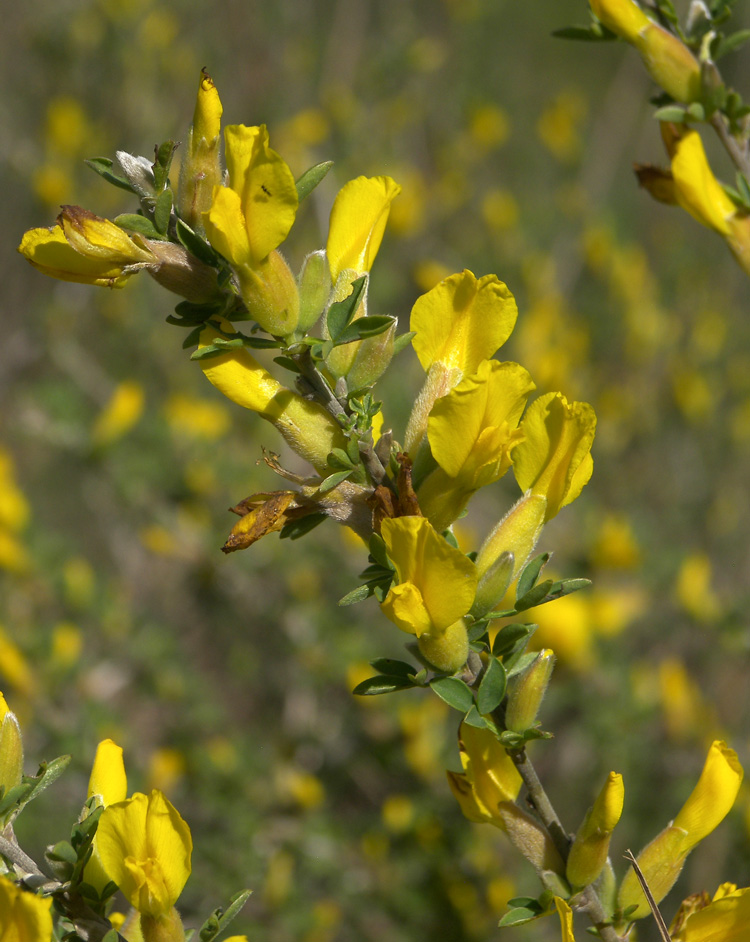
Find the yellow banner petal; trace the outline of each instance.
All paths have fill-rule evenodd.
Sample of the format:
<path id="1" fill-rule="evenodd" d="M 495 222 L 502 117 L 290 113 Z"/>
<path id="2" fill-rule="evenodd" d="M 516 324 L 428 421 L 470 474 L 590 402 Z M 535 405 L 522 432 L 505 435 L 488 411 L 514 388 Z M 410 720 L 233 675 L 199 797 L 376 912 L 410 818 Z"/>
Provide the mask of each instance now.
<path id="1" fill-rule="evenodd" d="M 447 278 L 417 300 L 411 312 L 410 329 L 416 333 L 412 343 L 422 366 L 427 371 L 434 362 L 439 361 L 449 368 L 458 368 L 463 375 L 474 374 L 482 360 L 491 358 L 512 332 L 517 316 L 517 305 L 508 288 L 493 274 L 477 279 L 468 269 Z"/>
<path id="2" fill-rule="evenodd" d="M 690 915 L 677 938 L 682 942 L 746 942 L 750 937 L 750 888 L 744 888 L 714 900 L 707 906 Z"/>
<path id="3" fill-rule="evenodd" d="M 97 748 L 88 787 L 88 798 L 98 794 L 102 799 L 104 806 L 125 800 L 127 796 L 127 781 L 123 758 L 123 750 L 109 738 L 100 742 Z"/>
<path id="4" fill-rule="evenodd" d="M 253 261 L 240 195 L 228 187 L 216 186 L 214 189 L 211 209 L 203 215 L 203 223 L 206 235 L 213 248 L 235 266 L 248 265 Z"/>
<path id="5" fill-rule="evenodd" d="M 342 270 L 350 269 L 357 273 L 369 272 L 379 249 L 382 240 L 392 201 L 401 192 L 401 188 L 392 178 L 385 176 L 370 178 L 360 176 L 344 185 L 337 195 L 331 211 L 327 244 L 327 252 L 333 284 Z"/>
<path id="6" fill-rule="evenodd" d="M 193 141 L 196 146 L 202 140 L 211 141 L 219 135 L 223 109 L 215 83 L 209 74 L 204 70 L 201 75 L 192 128 Z"/>

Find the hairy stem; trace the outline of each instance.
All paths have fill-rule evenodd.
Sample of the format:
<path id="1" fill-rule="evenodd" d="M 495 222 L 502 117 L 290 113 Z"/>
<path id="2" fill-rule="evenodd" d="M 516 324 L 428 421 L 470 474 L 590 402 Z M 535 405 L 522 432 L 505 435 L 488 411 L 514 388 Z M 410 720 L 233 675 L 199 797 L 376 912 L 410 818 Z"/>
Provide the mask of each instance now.
<path id="1" fill-rule="evenodd" d="M 725 120 L 719 112 L 715 112 L 710 119 L 710 123 L 715 130 L 722 143 L 738 170 L 750 180 L 750 158 L 748 155 L 747 149 L 742 147 L 736 137 L 731 134 Z"/>
<path id="2" fill-rule="evenodd" d="M 571 840 L 565 831 L 537 774 L 535 769 L 524 750 L 508 751 L 527 788 L 529 799 L 540 820 L 544 824 L 563 860 L 567 860 L 571 844 Z M 622 942 L 621 937 L 612 926 L 607 924 L 608 916 L 593 886 L 589 885 L 577 895 L 577 909 L 586 913 L 594 924 L 603 942 Z"/>

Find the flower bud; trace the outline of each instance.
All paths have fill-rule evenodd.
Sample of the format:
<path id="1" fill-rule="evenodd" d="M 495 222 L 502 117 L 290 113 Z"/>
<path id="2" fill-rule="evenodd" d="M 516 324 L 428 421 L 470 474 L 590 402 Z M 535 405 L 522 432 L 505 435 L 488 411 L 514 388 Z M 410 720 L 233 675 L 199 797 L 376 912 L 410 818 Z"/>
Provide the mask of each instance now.
<path id="1" fill-rule="evenodd" d="M 498 804 L 496 812 L 500 827 L 504 830 L 513 845 L 539 873 L 551 872 L 560 876 L 564 875 L 565 867 L 560 854 L 546 829 L 530 814 L 511 802 L 503 801 Z"/>
<path id="2" fill-rule="evenodd" d="M 513 552 L 503 551 L 500 555 L 480 577 L 474 602 L 470 614 L 477 618 L 481 618 L 495 607 L 503 598 L 512 580 L 515 558 Z"/>
<path id="3" fill-rule="evenodd" d="M 10 711 L 4 698 L 0 692 L 0 786 L 4 786 L 6 792 L 21 783 L 23 768 L 23 744 L 21 731 L 16 715 Z"/>
<path id="4" fill-rule="evenodd" d="M 512 553 L 514 562 L 510 582 L 516 577 L 531 555 L 541 533 L 546 513 L 547 500 L 543 495 L 527 493 L 518 501 L 493 529 L 487 537 L 479 551 L 476 562 L 476 567 L 482 580 L 503 553 Z M 478 616 L 478 611 L 471 610 L 473 615 Z M 499 602 L 502 596 L 498 596 L 495 603 Z M 481 615 L 490 609 L 485 608 Z"/>
<path id="5" fill-rule="evenodd" d="M 357 344 L 358 349 L 351 367 L 346 375 L 349 390 L 354 390 L 373 386 L 388 367 L 394 355 L 394 345 L 397 322 L 394 317 L 390 326 L 383 332 L 375 336 L 366 338 Z"/>
<path id="6" fill-rule="evenodd" d="M 575 837 L 566 865 L 566 876 L 571 885 L 581 887 L 592 883 L 597 880 L 606 865 L 611 835 L 621 815 L 624 797 L 624 788 L 621 775 L 612 772 L 594 804 L 587 814 Z"/>
<path id="7" fill-rule="evenodd" d="M 216 88 L 210 76 L 204 70 L 200 81 L 193 122 L 188 138 L 185 158 L 181 168 L 177 201 L 177 212 L 195 231 L 202 235 L 204 231 L 202 214 L 211 208 L 213 187 L 222 183 L 222 171 L 220 157 L 220 123 L 222 107 Z"/>
<path id="8" fill-rule="evenodd" d="M 465 665 L 469 652 L 468 633 L 463 619 L 459 619 L 442 631 L 435 630 L 422 633 L 418 639 L 418 645 L 420 652 L 425 659 L 438 670 L 447 673 L 454 673 L 459 670 Z"/>
<path id="9" fill-rule="evenodd" d="M 331 290 L 329 266 L 325 252 L 321 250 L 309 254 L 305 259 L 299 277 L 299 318 L 297 326 L 297 330 L 303 334 L 307 332 L 319 318 L 325 308 Z"/>
<path id="10" fill-rule="evenodd" d="M 247 306 L 250 317 L 255 320 L 263 330 L 274 336 L 286 337 L 293 333 L 297 327 L 299 318 L 299 294 L 296 281 L 289 267 L 281 254 L 274 248 L 263 262 L 255 266 L 238 266 L 238 273 L 241 295 Z"/>
<path id="11" fill-rule="evenodd" d="M 505 721 L 506 728 L 513 732 L 521 733 L 533 726 L 554 667 L 555 657 L 551 649 L 542 649 L 536 659 L 522 672 L 515 675 L 509 680 Z"/>

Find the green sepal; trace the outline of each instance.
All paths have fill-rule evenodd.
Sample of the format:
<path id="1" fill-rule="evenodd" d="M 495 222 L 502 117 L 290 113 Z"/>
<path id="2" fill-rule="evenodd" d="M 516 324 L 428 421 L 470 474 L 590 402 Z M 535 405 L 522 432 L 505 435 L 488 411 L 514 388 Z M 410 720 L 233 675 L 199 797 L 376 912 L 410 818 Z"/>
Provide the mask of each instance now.
<path id="1" fill-rule="evenodd" d="M 356 696 L 368 696 L 381 695 L 401 690 L 408 689 L 416 685 L 402 676 L 388 675 L 379 675 L 368 678 L 357 685 L 352 692 Z"/>
<path id="2" fill-rule="evenodd" d="M 137 195 L 137 191 L 126 178 L 120 176 L 110 171 L 114 163 L 110 158 L 98 157 L 84 160 L 85 164 L 96 173 L 109 183 L 117 187 Z"/>
<path id="3" fill-rule="evenodd" d="M 177 217 L 175 225 L 175 233 L 179 241 L 187 251 L 193 255 L 199 260 L 210 266 L 215 267 L 219 265 L 221 258 L 206 241 L 199 236 L 181 219 Z"/>
<path id="4" fill-rule="evenodd" d="M 279 538 L 284 539 L 297 540 L 313 530 L 327 519 L 327 515 L 323 513 L 313 513 L 296 520 L 285 523 L 280 532 Z"/>
<path id="5" fill-rule="evenodd" d="M 450 676 L 435 678 L 430 684 L 431 689 L 450 706 L 464 714 L 468 713 L 474 704 L 473 693 L 466 683 L 457 677 Z"/>
<path id="6" fill-rule="evenodd" d="M 164 240 L 164 235 L 159 232 L 152 221 L 143 215 L 130 213 L 121 214 L 114 218 L 113 222 L 121 228 L 127 231 L 135 232 L 147 238 L 158 240 Z"/>
<path id="7" fill-rule="evenodd" d="M 506 692 L 507 680 L 505 668 L 497 658 L 490 656 L 485 672 L 478 689 L 476 703 L 477 709 L 480 714 L 489 714 L 499 706 Z"/>
<path id="8" fill-rule="evenodd" d="M 172 209 L 173 199 L 172 189 L 168 187 L 161 191 L 155 201 L 153 213 L 154 224 L 157 230 L 162 236 L 166 235 L 168 228 Z"/>
<path id="9" fill-rule="evenodd" d="M 367 275 L 364 275 L 352 282 L 352 290 L 348 297 L 340 301 L 335 302 L 330 306 L 326 316 L 326 323 L 329 336 L 334 344 L 338 342 L 338 338 L 352 320 L 362 298 L 367 281 Z"/>
<path id="10" fill-rule="evenodd" d="M 301 202 L 314 190 L 325 177 L 333 166 L 333 161 L 325 161 L 311 167 L 300 176 L 295 182 L 299 202 Z"/>

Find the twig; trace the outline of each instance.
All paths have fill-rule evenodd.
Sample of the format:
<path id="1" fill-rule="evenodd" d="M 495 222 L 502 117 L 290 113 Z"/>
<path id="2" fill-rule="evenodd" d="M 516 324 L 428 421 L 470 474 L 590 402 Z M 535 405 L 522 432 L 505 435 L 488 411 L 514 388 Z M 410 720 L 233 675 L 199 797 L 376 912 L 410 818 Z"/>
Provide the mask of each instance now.
<path id="1" fill-rule="evenodd" d="M 663 942 L 672 942 L 671 937 L 665 922 L 649 888 L 646 880 L 632 852 L 629 848 L 623 856 L 631 863 L 653 915 Z"/>
<path id="2" fill-rule="evenodd" d="M 737 138 L 730 133 L 725 121 L 719 112 L 715 112 L 710 119 L 710 123 L 715 130 L 723 145 L 737 168 L 744 176 L 750 180 L 750 160 L 746 149 L 741 148 Z"/>

